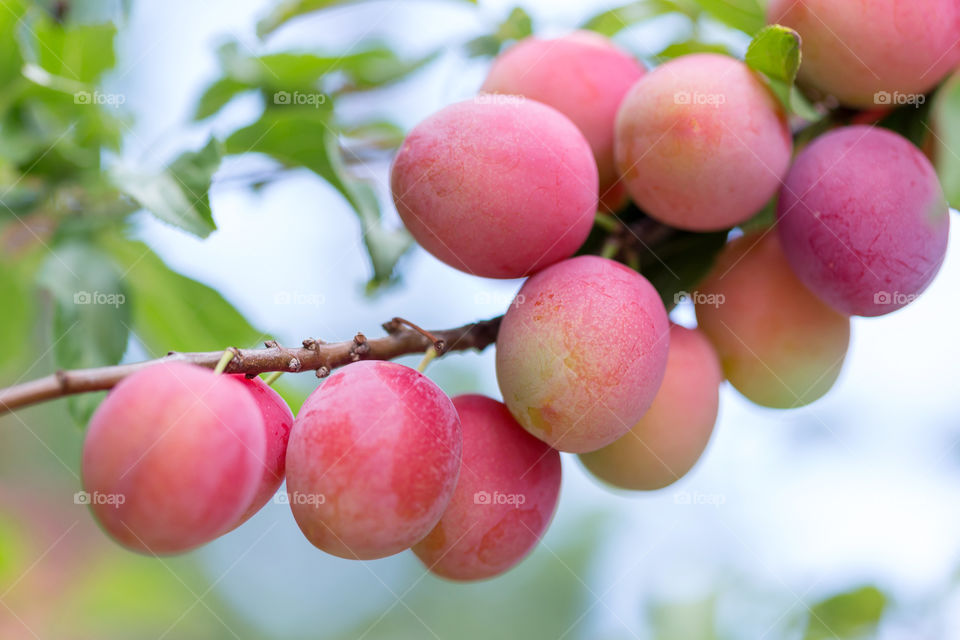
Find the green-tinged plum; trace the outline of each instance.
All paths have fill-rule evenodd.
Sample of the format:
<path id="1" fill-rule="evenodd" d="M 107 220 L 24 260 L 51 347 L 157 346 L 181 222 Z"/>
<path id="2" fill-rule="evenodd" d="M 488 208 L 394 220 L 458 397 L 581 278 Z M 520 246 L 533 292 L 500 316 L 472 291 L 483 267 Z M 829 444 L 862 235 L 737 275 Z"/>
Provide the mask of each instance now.
<path id="1" fill-rule="evenodd" d="M 438 522 L 453 493 L 460 466 L 462 442 L 460 423 L 455 406 L 436 384 L 415 370 L 392 362 L 360 361 L 338 370 L 310 395 L 295 419 L 287 452 L 287 493 L 293 515 L 306 538 L 318 548 L 339 557 L 364 560 L 384 557 L 403 551 L 423 539 Z"/>
<path id="2" fill-rule="evenodd" d="M 622 264 L 596 256 L 581 256 L 556 264 L 530 278 L 519 291 L 516 303 L 506 312 L 497 337 L 496 362 L 497 377 L 504 401 L 518 422 L 529 432 L 558 450 L 579 453 L 602 448 L 627 432 L 646 412 L 663 379 L 670 335 L 666 310 L 655 288 L 642 276 Z"/>
<path id="3" fill-rule="evenodd" d="M 561 482 L 561 465 L 559 453 L 525 431 L 516 421 L 503 403 L 481 395 L 463 395 L 453 399 L 463 429 L 463 449 L 460 475 L 452 498 L 440 521 L 426 538 L 413 547 L 415 553 L 431 572 L 449 579 L 466 581 L 485 579 L 501 574 L 516 565 L 534 548 L 549 524 L 557 504 Z"/>
<path id="4" fill-rule="evenodd" d="M 695 294 L 696 314 L 699 326 L 717 350 L 725 376 L 737 390 L 754 403 L 770 408 L 794 408 L 809 404 L 828 392 L 838 377 L 848 348 L 850 333 L 850 320 L 821 301 L 800 282 L 788 263 L 775 233 L 769 231 L 748 234 L 729 243 L 721 253 L 711 273 Z"/>
<path id="5" fill-rule="evenodd" d="M 720 54 L 692 54 L 669 61 L 643 76 L 624 98 L 616 118 L 615 143 L 617 166 L 629 193 L 638 206 L 659 221 L 685 230 L 708 231 L 730 228 L 752 217 L 775 193 L 791 162 L 792 138 L 783 109 L 764 81 L 741 61 Z"/>
<path id="6" fill-rule="evenodd" d="M 184 363 L 168 362 L 150 366 L 127 377 L 114 388 L 92 416 L 83 446 L 82 481 L 95 517 L 107 533 L 124 547 L 143 553 L 160 555 L 184 552 L 211 541 L 233 526 L 252 503 L 261 480 L 266 448 L 262 413 L 245 386 L 230 376 L 215 375 L 211 370 Z"/>
<path id="7" fill-rule="evenodd" d="M 717 417 L 719 402 L 719 387 L 724 379 L 716 351 L 702 332 L 673 325 L 670 330 L 670 343 L 665 378 L 650 408 L 628 433 L 606 447 L 580 456 L 582 463 L 594 476 L 615 487 L 631 490 L 654 490 L 668 486 L 686 474 L 701 456 L 712 434 Z"/>

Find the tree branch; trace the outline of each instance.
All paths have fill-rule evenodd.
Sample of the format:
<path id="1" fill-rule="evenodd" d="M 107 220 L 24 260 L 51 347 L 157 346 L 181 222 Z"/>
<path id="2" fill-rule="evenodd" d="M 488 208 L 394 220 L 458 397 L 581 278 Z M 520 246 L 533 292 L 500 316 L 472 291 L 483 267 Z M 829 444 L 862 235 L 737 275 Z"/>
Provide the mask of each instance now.
<path id="1" fill-rule="evenodd" d="M 406 354 L 421 353 L 439 343 L 444 353 L 474 349 L 481 351 L 495 342 L 502 316 L 450 329 L 427 332 L 410 328 L 410 322 L 397 318 L 383 324 L 388 336 L 369 339 L 359 332 L 352 341 L 328 343 L 312 339 L 304 340 L 301 347 L 285 348 L 272 341 L 265 342 L 265 349 L 233 349 L 234 356 L 225 369 L 225 373 L 255 375 L 267 372 L 287 372 L 316 371 L 317 377 L 325 377 L 335 368 L 360 360 L 390 360 Z M 135 363 L 88 369 L 61 371 L 46 377 L 0 390 L 0 415 L 30 405 L 70 395 L 110 389 L 128 375 L 154 364 L 167 361 L 186 362 L 214 369 L 225 351 L 196 353 L 171 353 L 162 358 Z"/>

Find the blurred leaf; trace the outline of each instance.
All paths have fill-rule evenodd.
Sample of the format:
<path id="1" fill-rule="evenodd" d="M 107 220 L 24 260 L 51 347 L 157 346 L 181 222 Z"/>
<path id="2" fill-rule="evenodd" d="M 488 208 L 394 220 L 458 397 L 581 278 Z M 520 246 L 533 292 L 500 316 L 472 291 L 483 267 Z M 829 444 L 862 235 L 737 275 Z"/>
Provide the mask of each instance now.
<path id="1" fill-rule="evenodd" d="M 5 91 L 9 91 L 11 82 L 19 77 L 23 62 L 18 43 L 15 36 L 15 31 L 24 12 L 24 4 L 22 0 L 5 0 L 3 8 L 0 12 L 0 86 L 4 87 Z"/>
<path id="2" fill-rule="evenodd" d="M 348 175 L 343 164 L 337 136 L 331 129 L 329 115 L 319 109 L 268 109 L 257 122 L 232 134 L 226 141 L 227 153 L 259 152 L 272 157 L 287 166 L 308 168 L 337 189 L 355 211 L 361 222 L 374 273 L 371 285 L 376 286 L 390 281 L 396 263 L 412 242 L 405 230 L 387 230 L 383 228 L 379 206 L 375 195 L 369 186 Z"/>
<path id="3" fill-rule="evenodd" d="M 775 224 L 776 220 L 776 212 L 778 196 L 774 195 L 762 209 L 751 218 L 742 224 L 738 225 L 745 233 L 750 231 L 767 229 Z"/>
<path id="4" fill-rule="evenodd" d="M 804 640 L 846 639 L 863 638 L 874 635 L 887 604 L 887 598 L 880 590 L 873 586 L 865 586 L 854 590 L 836 595 L 812 605 L 805 633 Z"/>
<path id="5" fill-rule="evenodd" d="M 257 29 L 258 34 L 261 38 L 266 36 L 290 20 L 305 14 L 329 8 L 358 2 L 360 0 L 284 0 L 269 14 L 258 22 Z M 477 0 L 460 0 L 476 5 Z"/>
<path id="6" fill-rule="evenodd" d="M 25 280 L 19 270 L 8 264 L 0 261 L 0 301 L 3 301 L 3 311 L 0 315 L 0 370 L 10 363 L 15 362 L 24 354 L 29 343 L 33 320 L 33 300 L 29 293 Z"/>
<path id="7" fill-rule="evenodd" d="M 598 14 L 585 21 L 581 28 L 597 32 L 603 35 L 612 36 L 624 29 L 635 24 L 657 16 L 675 12 L 682 13 L 693 19 L 699 12 L 694 0 L 638 0 Z"/>
<path id="8" fill-rule="evenodd" d="M 929 124 L 932 110 L 932 102 L 925 100 L 921 103 L 908 104 L 897 107 L 885 115 L 878 121 L 876 125 L 895 131 L 912 142 L 919 147 L 923 147 L 928 138 L 931 129 Z"/>
<path id="9" fill-rule="evenodd" d="M 214 115 L 235 97 L 240 94 L 253 88 L 247 84 L 228 77 L 219 79 L 209 86 L 202 95 L 195 109 L 194 120 L 201 120 Z"/>
<path id="10" fill-rule="evenodd" d="M 57 23 L 45 16 L 44 18 L 35 20 L 27 31 L 29 37 L 25 39 L 24 57 L 53 75 L 81 83 L 92 84 L 106 71 L 115 65 L 114 44 L 117 28 L 112 24 L 84 25 Z"/>
<path id="11" fill-rule="evenodd" d="M 214 289 L 173 271 L 146 245 L 117 238 L 107 238 L 104 246 L 126 270 L 124 281 L 133 295 L 133 332 L 153 356 L 161 356 L 170 351 L 212 351 L 234 346 L 241 348 L 252 347 L 269 337 L 253 327 L 241 314 Z"/>
<path id="12" fill-rule="evenodd" d="M 773 25 L 762 28 L 753 38 L 748 47 L 745 57 L 747 65 L 773 79 L 779 80 L 789 85 L 794 83 L 801 59 L 801 39 L 797 32 L 789 28 L 779 25 Z"/>
<path id="13" fill-rule="evenodd" d="M 648 609 L 655 640 L 713 640 L 718 638 L 715 620 L 716 616 L 716 599 L 714 595 L 700 600 L 653 603 Z"/>
<path id="14" fill-rule="evenodd" d="M 694 40 L 687 40 L 687 41 L 671 44 L 655 55 L 657 59 L 670 59 L 695 53 L 716 53 L 726 55 L 730 55 L 730 51 L 725 45 L 717 43 L 707 43 Z"/>
<path id="15" fill-rule="evenodd" d="M 117 268 L 108 258 L 91 246 L 78 243 L 57 246 L 40 270 L 39 285 L 50 292 L 53 298 L 53 314 L 51 342 L 56 366 L 62 369 L 90 368 L 118 364 L 126 350 L 130 324 L 130 299 Z M 96 396 L 86 396 L 68 401 L 68 410 L 80 426 L 85 425 L 100 399 Z"/>
<path id="16" fill-rule="evenodd" d="M 751 35 L 755 34 L 765 26 L 766 22 L 763 7 L 760 0 L 696 0 L 705 11 L 713 17 L 726 25 Z"/>
<path id="17" fill-rule="evenodd" d="M 667 240 L 658 244 L 654 250 L 641 249 L 639 253 L 639 271 L 650 281 L 660 294 L 665 306 L 670 309 L 677 304 L 678 294 L 693 291 L 711 269 L 718 254 L 726 242 L 728 231 L 697 233 L 677 230 L 673 232 Z"/>
<path id="18" fill-rule="evenodd" d="M 197 152 L 185 152 L 177 158 L 162 172 L 151 174 L 140 173 L 121 169 L 114 170 L 112 177 L 116 185 L 159 219 L 190 232 L 200 237 L 206 237 L 216 228 L 209 203 L 209 191 L 213 175 L 219 166 L 223 152 L 221 144 L 212 138 L 205 147 Z"/>
<path id="19" fill-rule="evenodd" d="M 495 56 L 506 43 L 523 39 L 533 34 L 533 27 L 532 20 L 528 13 L 521 7 L 514 7 L 505 20 L 499 25 L 493 34 L 478 37 L 468 41 L 465 45 L 468 55 L 475 57 L 484 56 Z"/>
<path id="20" fill-rule="evenodd" d="M 931 112 L 931 123 L 928 134 L 932 136 L 931 143 L 934 161 L 943 188 L 948 201 L 953 208 L 960 208 L 960 72 L 957 72 L 945 82 L 934 97 Z"/>
<path id="21" fill-rule="evenodd" d="M 401 145 L 405 137 L 405 130 L 394 122 L 383 120 L 371 120 L 353 125 L 340 125 L 340 131 L 345 137 L 363 142 L 364 146 L 382 149 L 395 149 Z"/>

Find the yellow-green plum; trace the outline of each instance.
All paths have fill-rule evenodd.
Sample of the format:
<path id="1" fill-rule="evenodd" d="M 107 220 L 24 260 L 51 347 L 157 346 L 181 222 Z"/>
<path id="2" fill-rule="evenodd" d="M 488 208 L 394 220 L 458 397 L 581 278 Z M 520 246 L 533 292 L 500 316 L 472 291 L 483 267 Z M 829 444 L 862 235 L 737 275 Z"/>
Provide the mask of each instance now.
<path id="1" fill-rule="evenodd" d="M 643 276 L 621 264 L 598 256 L 581 256 L 556 264 L 531 277 L 522 287 L 513 306 L 505 314 L 497 337 L 496 373 L 504 401 L 515 418 L 527 431 L 558 450 L 577 453 L 591 451 L 609 444 L 627 432 L 644 415 L 663 379 L 669 342 L 669 325 L 665 308 L 655 289 Z"/>
<path id="2" fill-rule="evenodd" d="M 949 209 L 934 168 L 919 149 L 897 133 L 876 127 L 851 126 L 839 128 L 817 138 L 798 155 L 782 187 L 777 214 L 777 229 L 787 258 L 802 282 L 834 309 L 849 315 L 878 316 L 900 309 L 914 300 L 933 280 L 945 258 L 949 232 Z"/>
<path id="3" fill-rule="evenodd" d="M 248 379 L 243 375 L 232 376 L 247 388 L 260 410 L 264 422 L 266 442 L 266 454 L 262 462 L 262 470 L 260 484 L 252 502 L 238 522 L 237 527 L 250 518 L 266 504 L 276 493 L 285 479 L 285 462 L 287 445 L 294 418 L 292 412 L 282 397 L 259 377 Z"/>
<path id="4" fill-rule="evenodd" d="M 628 433 L 606 447 L 580 456 L 582 463 L 594 476 L 615 487 L 631 490 L 655 490 L 670 485 L 688 472 L 701 456 L 712 434 L 718 413 L 719 387 L 724 379 L 716 351 L 702 332 L 673 325 L 670 330 L 670 343 L 665 378 L 650 408 Z"/>
<path id="5" fill-rule="evenodd" d="M 582 245 L 590 231 L 598 207 L 598 173 L 590 146 L 575 124 L 554 108 L 517 96 L 481 95 L 474 99 L 447 106 L 412 129 L 395 158 L 391 175 L 391 190 L 399 213 L 408 230 L 422 247 L 446 264 L 474 275 L 498 278 L 523 277 L 570 256 Z"/>
<path id="6" fill-rule="evenodd" d="M 955 0 L 893 0 L 849 1 L 827 0 L 772 0 L 768 7 L 768 22 L 786 25 L 801 35 L 803 56 L 799 74 L 800 82 L 853 107 L 898 106 L 917 99 L 917 95 L 927 92 L 960 63 L 960 3 Z"/>
<path id="7" fill-rule="evenodd" d="M 631 197 L 637 205 L 657 220 L 678 228 L 697 231 L 718 230 L 734 226 L 753 216 L 775 193 L 790 163 L 792 139 L 782 107 L 760 77 L 743 63 L 728 56 L 713 54 L 693 54 L 674 59 L 645 74 L 624 98 L 616 118 L 615 147 L 617 165 Z"/>
<path id="8" fill-rule="evenodd" d="M 613 152 L 614 122 L 618 108 L 628 90 L 644 74 L 644 67 L 631 55 L 615 46 L 608 38 L 592 32 L 580 31 L 555 39 L 526 38 L 509 48 L 495 59 L 481 90 L 486 92 L 521 95 L 553 107 L 568 117 L 583 133 L 593 150 L 599 170 L 599 187 L 602 200 L 610 203 L 614 209 L 622 197 L 607 197 L 607 193 L 618 181 Z"/>
<path id="9" fill-rule="evenodd" d="M 391 362 L 359 361 L 338 370 L 310 395 L 295 419 L 287 452 L 287 494 L 295 520 L 308 540 L 323 551 L 348 559 L 375 559 L 399 553 L 423 539 L 439 521 L 453 493 L 460 468 L 462 441 L 459 417 L 450 399 L 427 377 L 408 367 Z"/>
<path id="10" fill-rule="evenodd" d="M 252 503 L 260 484 L 266 449 L 263 415 L 248 390 L 231 376 L 215 375 L 211 370 L 184 363 L 168 362 L 144 368 L 121 381 L 107 396 L 90 421 L 83 448 L 83 484 L 96 519 L 111 537 L 131 550 L 147 554 L 168 554 L 184 552 L 211 541 L 233 527 Z"/>
<path id="11" fill-rule="evenodd" d="M 452 399 L 461 420 L 463 435 L 462 465 L 453 497 L 439 522 L 426 538 L 412 548 L 415 553 L 431 572 L 449 579 L 465 581 L 485 579 L 501 574 L 519 563 L 535 546 L 549 525 L 557 504 L 561 482 L 561 465 L 559 453 L 525 431 L 516 421 L 503 403 L 481 395 L 463 395 Z"/>
<path id="12" fill-rule="evenodd" d="M 737 390 L 754 403 L 770 408 L 793 408 L 812 403 L 829 391 L 838 377 L 848 348 L 850 332 L 850 320 L 821 301 L 800 282 L 785 258 L 776 233 L 770 231 L 749 234 L 735 239 L 724 248 L 710 274 L 695 294 L 697 323 L 717 350 L 725 376 Z"/>

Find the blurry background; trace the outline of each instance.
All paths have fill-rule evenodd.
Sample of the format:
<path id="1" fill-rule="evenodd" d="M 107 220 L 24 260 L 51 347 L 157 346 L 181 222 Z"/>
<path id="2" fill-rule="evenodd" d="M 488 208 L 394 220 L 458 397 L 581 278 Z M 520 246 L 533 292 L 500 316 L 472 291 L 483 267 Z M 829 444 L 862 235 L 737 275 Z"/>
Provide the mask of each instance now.
<path id="1" fill-rule="evenodd" d="M 564 490 L 553 526 L 532 556 L 506 576 L 481 584 L 453 585 L 430 576 L 410 552 L 375 562 L 348 562 L 318 552 L 302 537 L 286 505 L 271 504 L 239 530 L 187 556 L 157 561 L 125 552 L 101 535 L 85 507 L 75 504 L 82 434 L 62 401 L 0 417 L 0 638 L 529 638 L 652 639 L 829 638 L 940 639 L 960 636 L 960 411 L 957 400 L 960 240 L 955 217 L 951 250 L 937 280 L 915 304 L 879 320 L 854 320 L 853 342 L 840 382 L 828 396 L 811 407 L 787 412 L 756 408 L 727 386 L 722 391 L 720 420 L 707 453 L 695 470 L 674 487 L 644 495 L 613 494 L 587 478 L 574 457 L 564 456 Z M 489 61 L 466 56 L 461 43 L 496 31 L 516 2 L 375 1 L 337 8 L 295 20 L 261 41 L 255 28 L 277 5 L 263 0 L 171 1 L 111 6 L 107 15 L 119 19 L 116 66 L 103 77 L 102 92 L 123 98 L 115 108 L 126 118 L 109 166 L 162 166 L 186 149 L 202 148 L 211 133 L 223 137 L 256 119 L 264 107 L 259 94 L 241 95 L 213 118 L 193 121 L 200 95 L 223 73 L 216 47 L 231 40 L 244 56 L 289 49 L 343 52 L 363 41 L 385 41 L 407 60 L 442 52 L 400 83 L 338 99 L 337 110 L 360 119 L 390 118 L 405 130 L 443 105 L 475 93 Z M 455 271 L 416 248 L 400 260 L 401 282 L 368 295 L 364 286 L 372 274 L 358 220 L 338 191 L 301 169 L 254 189 L 255 176 L 274 172 L 275 162 L 248 155 L 228 158 L 215 176 L 209 198 L 217 231 L 202 240 L 144 213 L 133 214 L 133 232 L 172 268 L 217 290 L 257 328 L 290 345 L 310 336 L 330 341 L 350 338 L 358 330 L 375 335 L 381 322 L 400 315 L 429 328 L 454 326 L 500 314 L 521 282 L 481 280 Z M 7 385 L 51 372 L 51 348 L 31 349 L 29 336 L 49 331 L 49 300 L 40 295 L 29 323 L 0 325 L 3 345 L 27 343 L 24 358 L 0 365 L 0 381 Z M 451 354 L 433 363 L 428 374 L 451 394 L 472 390 L 498 397 L 492 349 L 482 354 Z M 562 34 L 613 3 L 542 0 L 521 2 L 540 34 Z M 671 14 L 619 32 L 619 44 L 646 59 L 683 36 L 684 20 Z M 386 228 L 399 225 L 386 188 L 389 154 L 375 154 L 350 168 L 369 179 L 382 199 Z M 283 377 L 284 393 L 296 405 L 317 383 L 311 374 Z M 14 318 L 25 305 L 16 288 L 0 288 L 0 314 Z M 184 288 L 181 299 L 158 303 L 151 314 L 187 314 L 196 302 Z M 742 52 L 746 36 L 709 27 L 703 36 Z M 159 349 L 133 336 L 125 347 L 127 361 L 158 355 Z M 672 317 L 690 325 L 694 315 L 684 302 Z M 15 144 L 8 120 L 0 128 L 0 145 Z M 109 3 L 89 2 L 73 8 L 100 14 Z M 214 332 L 186 321 L 186 337 Z M 132 277 L 145 266 L 125 265 Z"/>

